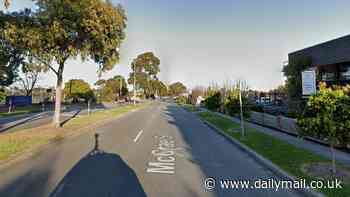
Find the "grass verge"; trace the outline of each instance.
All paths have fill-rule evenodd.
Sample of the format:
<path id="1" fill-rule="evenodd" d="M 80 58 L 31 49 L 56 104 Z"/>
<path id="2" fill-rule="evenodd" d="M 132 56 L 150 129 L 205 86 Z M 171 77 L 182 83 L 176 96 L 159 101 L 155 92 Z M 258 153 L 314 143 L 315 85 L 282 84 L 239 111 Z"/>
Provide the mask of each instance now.
<path id="1" fill-rule="evenodd" d="M 231 132 L 234 131 L 238 131 L 240 128 L 239 124 L 233 122 L 229 119 L 223 117 L 210 112 L 201 112 L 199 114 L 200 118 L 213 124 L 230 136 L 236 139 L 267 159 L 271 161 L 282 169 L 299 179 L 306 179 L 308 183 L 313 180 L 320 180 L 320 178 L 308 175 L 302 170 L 304 165 L 315 163 L 326 162 L 330 162 L 329 160 L 304 149 L 295 146 L 281 140 L 255 130 L 250 128 L 247 128 L 246 136 L 242 139 L 239 132 Z M 343 189 L 328 189 L 326 188 L 318 190 L 327 196 L 334 197 L 346 197 L 350 196 L 350 182 L 342 182 Z"/>
<path id="2" fill-rule="evenodd" d="M 73 119 L 68 122 L 61 128 L 54 128 L 50 125 L 46 125 L 32 129 L 28 129 L 11 133 L 0 134 L 0 161 L 5 161 L 13 158 L 25 152 L 29 152 L 52 141 L 56 141 L 61 140 L 67 136 L 76 135 L 83 132 L 92 130 L 97 126 L 116 118 L 117 117 L 122 115 L 127 112 L 145 107 L 148 104 L 139 104 L 135 106 L 132 105 L 124 106 L 108 110 L 94 112 L 89 116 L 83 116 L 77 117 Z"/>

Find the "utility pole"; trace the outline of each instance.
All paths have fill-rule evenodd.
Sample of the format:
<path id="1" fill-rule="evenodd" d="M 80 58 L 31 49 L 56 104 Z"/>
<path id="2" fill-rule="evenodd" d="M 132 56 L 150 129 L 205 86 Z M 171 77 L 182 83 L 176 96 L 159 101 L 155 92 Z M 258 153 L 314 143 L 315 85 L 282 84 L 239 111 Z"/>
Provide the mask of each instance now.
<path id="1" fill-rule="evenodd" d="M 91 99 L 89 99 L 88 102 L 88 115 L 90 115 L 91 109 Z"/>
<path id="2" fill-rule="evenodd" d="M 244 121 L 243 112 L 242 96 L 242 85 L 240 80 L 239 83 L 239 92 L 240 108 L 240 115 L 241 119 L 240 117 L 241 121 L 240 119 L 241 123 L 241 137 L 244 137 L 245 135 Z"/>
<path id="3" fill-rule="evenodd" d="M 120 84 L 119 93 L 119 97 L 121 97 L 122 91 L 122 79 L 120 77 Z"/>

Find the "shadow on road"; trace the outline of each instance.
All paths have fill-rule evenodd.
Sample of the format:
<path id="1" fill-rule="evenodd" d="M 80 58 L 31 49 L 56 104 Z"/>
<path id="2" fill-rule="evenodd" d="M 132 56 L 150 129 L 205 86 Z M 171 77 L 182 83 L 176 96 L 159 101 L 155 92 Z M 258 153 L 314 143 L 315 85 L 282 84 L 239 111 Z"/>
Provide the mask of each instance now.
<path id="1" fill-rule="evenodd" d="M 146 195 L 135 173 L 122 159 L 119 155 L 105 152 L 99 149 L 98 140 L 98 135 L 95 135 L 95 148 L 75 165 L 61 181 L 51 194 L 50 197 L 76 197 L 80 196 L 89 197 L 115 197 L 119 196 L 124 197 L 130 196 L 145 197 Z"/>
<path id="2" fill-rule="evenodd" d="M 65 175 L 60 178 L 55 176 L 60 176 L 58 171 L 65 171 L 65 167 L 56 165 L 60 163 L 58 154 L 48 154 L 43 162 L 35 166 L 26 166 L 31 164 L 24 162 L 18 163 L 15 170 L 11 173 L 0 174 L 0 197 L 89 197 L 126 197 L 130 196 L 134 197 L 147 197 L 135 173 L 119 155 L 105 152 L 99 148 L 99 136 L 95 134 L 94 148 L 71 168 Z M 10 177 L 15 174 L 15 177 Z"/>
<path id="3" fill-rule="evenodd" d="M 74 114 L 65 120 L 60 123 L 61 128 L 62 127 L 71 120 L 75 118 L 81 111 L 82 110 L 77 110 Z"/>
<path id="4" fill-rule="evenodd" d="M 16 169 L 12 169 L 12 165 L 4 169 L 0 169 L 6 173 L 0 173 L 0 197 L 43 197 L 47 196 L 49 187 L 48 188 L 50 178 L 52 171 L 52 165 L 56 162 L 57 158 L 57 154 L 50 154 L 43 163 L 39 164 L 35 169 L 31 167 L 27 168 L 27 164 L 25 159 L 23 162 L 15 163 Z"/>

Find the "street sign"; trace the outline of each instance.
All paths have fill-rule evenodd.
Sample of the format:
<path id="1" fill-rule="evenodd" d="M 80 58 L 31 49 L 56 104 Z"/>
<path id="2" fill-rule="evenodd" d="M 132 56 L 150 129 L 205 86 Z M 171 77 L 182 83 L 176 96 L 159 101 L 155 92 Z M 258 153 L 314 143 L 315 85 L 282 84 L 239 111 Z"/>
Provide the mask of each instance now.
<path id="1" fill-rule="evenodd" d="M 302 90 L 303 96 L 309 96 L 315 94 L 316 94 L 316 72 L 313 70 L 309 70 L 307 71 L 303 71 L 302 74 Z"/>

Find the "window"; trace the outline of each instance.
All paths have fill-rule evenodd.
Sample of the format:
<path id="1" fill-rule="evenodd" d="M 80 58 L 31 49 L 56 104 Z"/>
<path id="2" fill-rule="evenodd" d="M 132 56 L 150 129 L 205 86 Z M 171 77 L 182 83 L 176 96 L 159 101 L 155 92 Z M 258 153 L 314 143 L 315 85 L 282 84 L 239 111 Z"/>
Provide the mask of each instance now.
<path id="1" fill-rule="evenodd" d="M 350 65 L 348 65 L 343 67 L 342 68 L 340 74 L 341 79 L 344 80 L 350 80 Z"/>
<path id="2" fill-rule="evenodd" d="M 322 81 L 335 81 L 336 76 L 335 73 L 331 72 L 325 72 L 323 73 L 322 74 Z"/>

